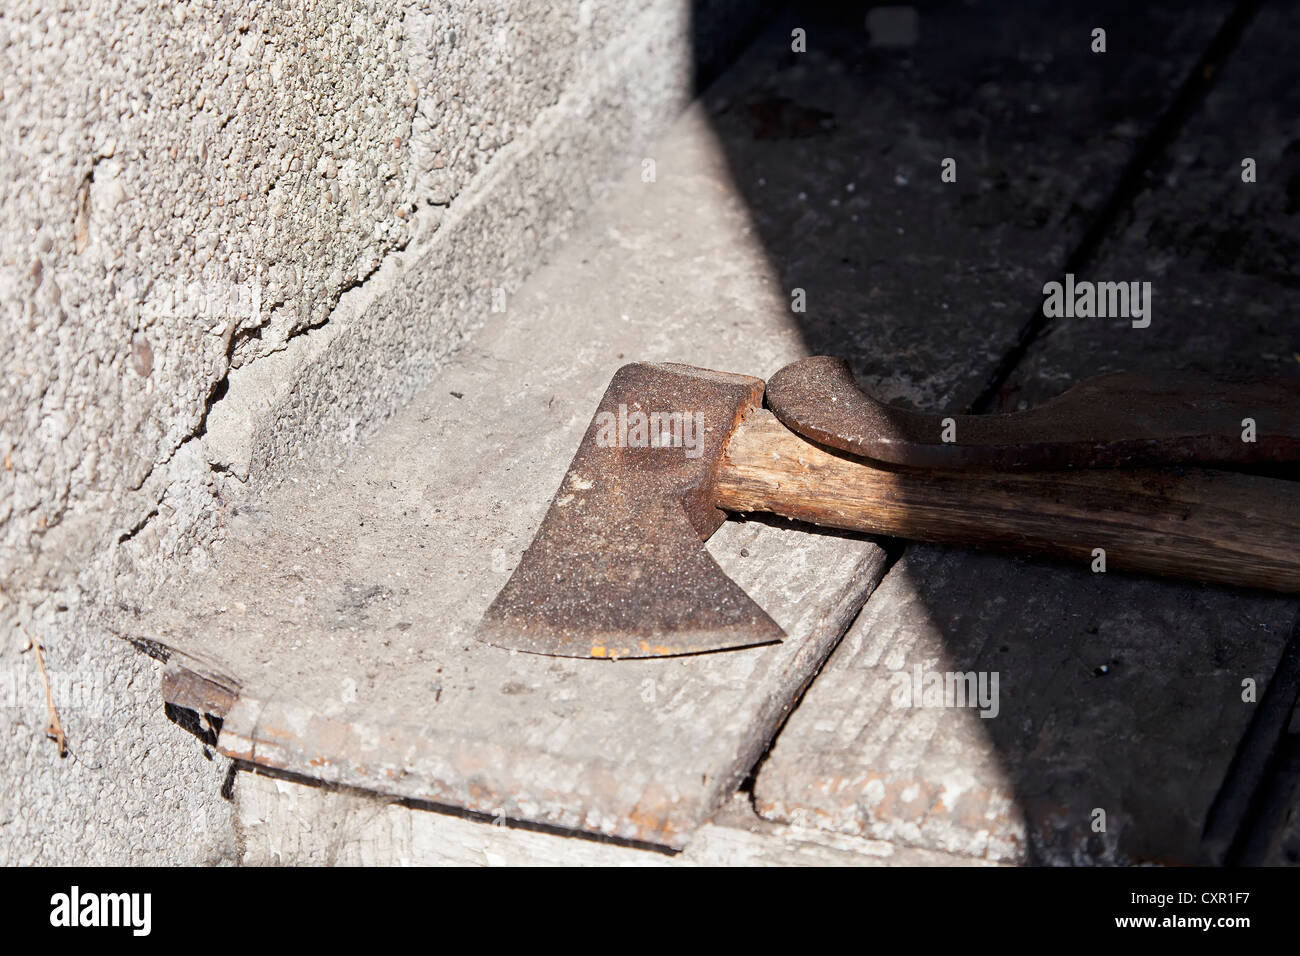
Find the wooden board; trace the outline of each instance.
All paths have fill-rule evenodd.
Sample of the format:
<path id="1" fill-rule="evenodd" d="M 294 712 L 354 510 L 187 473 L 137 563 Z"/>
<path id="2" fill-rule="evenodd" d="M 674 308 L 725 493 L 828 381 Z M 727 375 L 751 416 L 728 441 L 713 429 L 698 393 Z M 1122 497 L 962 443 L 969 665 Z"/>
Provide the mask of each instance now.
<path id="1" fill-rule="evenodd" d="M 304 698 L 306 668 L 294 683 L 243 692 L 224 720 L 218 749 L 241 760 L 481 813 L 678 847 L 739 785 L 797 695 L 847 625 L 878 577 L 881 561 L 875 550 L 858 540 L 761 525 L 728 524 L 711 543 L 725 570 L 759 599 L 790 636 L 780 645 L 702 658 L 611 662 L 550 658 L 504 651 L 467 639 L 479 600 L 452 607 L 425 601 L 416 582 L 408 589 L 396 580 L 364 587 L 382 588 L 336 638 L 367 633 L 405 652 L 367 661 L 340 648 L 326 675 L 319 675 L 320 696 Z M 283 597 L 343 606 L 348 593 L 324 583 L 315 562 L 300 557 L 293 566 L 272 567 L 267 576 Z M 265 617 L 233 622 L 272 644 Z M 341 567 L 334 557 L 327 572 L 332 580 L 349 581 L 348 572 L 365 566 Z M 309 641 L 298 628 L 287 627 L 283 639 Z M 309 584 L 298 584 L 294 567 L 305 569 Z M 402 561 L 397 551 L 384 553 L 385 563 Z M 290 646 L 278 661 L 297 660 Z"/>
<path id="2" fill-rule="evenodd" d="M 995 859 L 1070 862 L 1221 859 L 1227 847 L 1202 843 L 1202 834 L 1257 705 L 1243 700 L 1243 681 L 1254 681 L 1257 703 L 1274 673 L 1298 610 L 1296 601 L 1233 590 L 1176 585 L 1071 567 L 917 547 L 895 565 L 790 721 L 756 782 L 756 805 L 766 817 Z M 1052 395 L 1079 378 L 1109 371 L 1173 368 L 1228 374 L 1296 374 L 1297 329 L 1290 280 L 1278 270 L 1294 267 L 1296 220 L 1286 211 L 1294 161 L 1285 119 L 1300 107 L 1290 78 L 1297 25 L 1288 14 L 1266 10 L 1249 30 L 1204 107 L 1168 149 L 1117 237 L 1080 279 L 1153 281 L 1155 305 L 1151 327 L 1136 330 L 1128 319 L 1056 319 L 1016 371 L 1003 408 Z M 1001 673 L 1001 705 L 997 718 L 981 719 L 970 708 L 893 706 L 890 675 L 917 667 L 929 671 Z M 1241 183 L 1240 158 L 1256 154 L 1262 171 L 1258 184 Z M 1040 272 L 1036 284 L 1063 276 Z"/>

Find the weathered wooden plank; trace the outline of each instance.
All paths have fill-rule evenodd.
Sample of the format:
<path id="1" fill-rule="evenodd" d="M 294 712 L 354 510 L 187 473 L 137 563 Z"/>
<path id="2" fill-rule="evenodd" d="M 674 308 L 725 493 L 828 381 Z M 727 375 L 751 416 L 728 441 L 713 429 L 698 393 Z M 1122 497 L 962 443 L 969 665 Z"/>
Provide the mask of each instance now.
<path id="1" fill-rule="evenodd" d="M 782 734 L 756 783 L 756 804 L 765 816 L 996 859 L 1061 861 L 1198 860 L 1208 815 L 1256 704 L 1243 699 L 1243 681 L 1254 681 L 1256 702 L 1273 674 L 1298 608 L 1293 600 L 1224 589 L 1175 585 L 1066 567 L 926 548 L 911 548 L 889 574 Z M 1289 73 L 1298 26 L 1283 13 L 1268 11 L 1252 26 L 1203 110 L 1172 145 L 1121 234 L 1081 279 L 1152 281 L 1155 307 L 1150 327 L 1136 329 L 1130 319 L 1069 318 L 1053 321 L 1009 384 L 1006 408 L 1054 394 L 1076 379 L 1109 371 L 1197 367 L 1213 374 L 1295 374 L 1296 327 L 1287 293 L 1297 229 L 1287 210 L 1292 156 L 1285 120 L 1299 106 Z M 895 706 L 891 681 L 918 666 L 924 671 L 1000 674 L 999 716 L 983 720 L 968 708 Z M 1260 182 L 1242 183 L 1240 159 L 1251 154 L 1259 160 Z M 1099 809 L 1107 814 L 1104 833 L 1095 829 Z"/>
<path id="2" fill-rule="evenodd" d="M 1300 618 L 1289 645 L 1261 703 L 1229 777 L 1217 796 L 1204 839 L 1229 866 L 1300 865 L 1300 706 L 1296 702 L 1300 678 Z"/>
<path id="3" fill-rule="evenodd" d="M 1251 866 L 1300 866 L 1300 709 L 1297 709 L 1289 733 L 1284 736 L 1278 757 L 1273 769 L 1273 776 L 1263 796 L 1259 828 L 1241 848 L 1239 864 Z"/>
<path id="4" fill-rule="evenodd" d="M 1108 244 L 1078 280 L 1150 282 L 1154 306 L 1149 325 L 1138 329 L 1127 317 L 1063 318 L 1050 322 L 1039 342 L 1007 383 L 1003 407 L 1007 410 L 1054 395 L 1078 379 L 1118 370 L 1174 370 L 1249 381 L 1269 376 L 1300 377 L 1300 317 L 1293 306 L 1300 259 L 1300 137 L 1293 131 L 1300 98 L 1294 79 L 1294 44 L 1300 37 L 1300 25 L 1292 10 L 1266 4 L 1221 72 L 1216 85 L 1196 115 L 1147 177 L 1149 186 L 1133 200 L 1121 234 Z M 1255 160 L 1255 182 L 1243 182 L 1244 159 Z M 1062 275 L 1045 275 L 1042 281 L 1063 279 Z"/>

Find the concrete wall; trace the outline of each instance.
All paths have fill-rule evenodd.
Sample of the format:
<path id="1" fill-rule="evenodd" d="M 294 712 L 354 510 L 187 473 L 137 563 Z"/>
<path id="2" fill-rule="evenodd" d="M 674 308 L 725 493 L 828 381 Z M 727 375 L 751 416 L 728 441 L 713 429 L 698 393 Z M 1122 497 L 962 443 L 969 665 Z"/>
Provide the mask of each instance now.
<path id="1" fill-rule="evenodd" d="M 232 803 L 221 793 L 229 768 L 161 714 L 156 662 L 111 636 L 111 620 L 147 603 L 153 586 L 204 561 L 219 533 L 219 512 L 286 478 L 300 459 L 345 455 L 419 388 L 557 242 L 605 184 L 641 160 L 639 151 L 690 98 L 693 69 L 734 47 L 754 13 L 738 0 L 690 6 L 685 0 L 581 0 L 558 4 L 283 0 L 255 7 L 225 0 L 188 3 L 98 2 L 79 12 L 60 4 L 13 0 L 0 11 L 0 317 L 8 346 L 0 361 L 0 862 L 218 862 L 238 859 L 240 838 Z M 45 737 L 47 706 L 33 642 L 39 645 L 72 753 L 64 758 Z"/>

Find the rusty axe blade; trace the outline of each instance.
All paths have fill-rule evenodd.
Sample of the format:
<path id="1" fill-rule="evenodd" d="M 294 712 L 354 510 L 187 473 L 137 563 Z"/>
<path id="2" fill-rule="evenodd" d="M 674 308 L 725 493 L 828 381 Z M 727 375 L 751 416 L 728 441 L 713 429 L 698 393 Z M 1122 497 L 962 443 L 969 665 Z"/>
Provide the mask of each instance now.
<path id="1" fill-rule="evenodd" d="M 619 658 L 677 655 L 775 642 L 783 637 L 782 629 L 722 571 L 703 544 L 726 518 L 714 503 L 714 484 L 724 445 L 743 416 L 761 403 L 765 383 L 761 379 L 676 365 L 631 364 L 617 371 L 535 538 L 480 623 L 478 638 L 498 646 L 555 656 Z"/>
<path id="2" fill-rule="evenodd" d="M 815 356 L 782 369 L 766 387 L 771 412 L 760 408 L 765 386 L 760 379 L 675 365 L 628 365 L 616 373 L 531 546 L 479 624 L 479 638 L 495 645 L 548 655 L 609 658 L 679 655 L 770 643 L 783 637 L 780 627 L 720 569 L 703 545 L 728 512 L 771 512 L 811 523 L 896 537 L 1049 555 L 1086 565 L 1102 554 L 1110 568 L 1300 593 L 1300 482 L 1189 466 L 1285 465 L 1300 460 L 1300 384 L 1294 381 L 1234 385 L 1115 376 L 1085 382 L 1035 409 L 998 416 L 941 418 L 887 406 L 861 392 L 844 362 Z M 1132 400 L 1141 414 L 1118 416 L 1106 398 Z M 1244 442 L 1243 421 L 1260 425 Z"/>

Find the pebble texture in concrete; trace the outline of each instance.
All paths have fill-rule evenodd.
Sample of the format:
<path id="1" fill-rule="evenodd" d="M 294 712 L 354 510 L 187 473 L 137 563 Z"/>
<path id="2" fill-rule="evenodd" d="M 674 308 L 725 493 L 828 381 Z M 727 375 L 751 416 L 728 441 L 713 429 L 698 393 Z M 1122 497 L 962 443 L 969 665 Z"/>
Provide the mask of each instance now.
<path id="1" fill-rule="evenodd" d="M 6 313 L 18 346 L 7 354 L 3 403 L 15 413 L 5 420 L 4 578 L 10 580 L 30 557 L 38 574 L 55 575 L 100 543 L 109 512 L 123 531 L 144 516 L 141 487 L 202 426 L 210 398 L 231 370 L 282 348 L 290 337 L 325 321 L 343 289 L 368 277 L 387 253 L 405 243 L 414 199 L 408 141 L 418 92 L 409 72 L 401 10 L 385 4 L 305 4 L 272 5 L 257 17 L 228 8 L 177 6 L 163 18 L 145 5 L 66 16 L 37 3 L 7 10 L 4 27 L 4 234 Z"/>
<path id="2" fill-rule="evenodd" d="M 158 702 L 159 665 L 122 641 L 104 641 L 102 634 L 79 625 L 56 599 L 50 606 L 51 620 L 41 621 L 33 633 L 57 633 L 60 639 L 50 642 L 43 659 L 71 752 L 60 758 L 55 743 L 46 739 L 47 718 L 44 691 L 34 649 L 29 649 L 21 632 L 11 634 L 0 649 L 0 766 L 0 861 L 7 865 L 83 865 L 100 862 L 165 862 L 182 865 L 229 865 L 239 862 L 238 824 L 233 803 L 224 796 L 231 762 L 169 722 Z"/>

